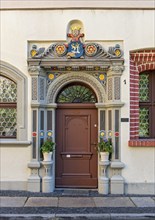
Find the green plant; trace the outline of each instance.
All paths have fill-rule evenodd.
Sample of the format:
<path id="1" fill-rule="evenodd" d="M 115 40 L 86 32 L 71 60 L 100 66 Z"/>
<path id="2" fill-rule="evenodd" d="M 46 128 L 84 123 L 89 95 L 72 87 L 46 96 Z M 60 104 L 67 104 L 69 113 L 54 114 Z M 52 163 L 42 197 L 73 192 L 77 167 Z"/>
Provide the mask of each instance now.
<path id="1" fill-rule="evenodd" d="M 100 142 L 98 144 L 98 151 L 101 152 L 107 152 L 112 153 L 113 151 L 113 149 L 111 139 L 101 138 L 100 137 Z"/>
<path id="2" fill-rule="evenodd" d="M 54 150 L 55 143 L 51 140 L 49 139 L 47 139 L 43 144 L 41 147 L 41 150 L 43 153 L 47 152 L 47 153 L 55 151 Z"/>

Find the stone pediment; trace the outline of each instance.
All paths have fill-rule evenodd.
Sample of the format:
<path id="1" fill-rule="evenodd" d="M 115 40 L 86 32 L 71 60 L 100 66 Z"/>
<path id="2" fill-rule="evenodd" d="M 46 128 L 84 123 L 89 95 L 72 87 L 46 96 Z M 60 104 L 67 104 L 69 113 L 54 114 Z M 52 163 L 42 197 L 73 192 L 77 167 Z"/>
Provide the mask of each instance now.
<path id="1" fill-rule="evenodd" d="M 82 70 L 102 71 L 106 70 L 113 65 L 113 62 L 117 63 L 117 65 L 122 65 L 124 59 L 122 58 L 123 52 L 119 43 L 118 42 L 114 42 L 109 45 L 105 47 L 102 41 L 100 42 L 92 42 L 92 41 L 85 43 L 85 37 L 84 30 L 82 22 L 78 20 L 69 21 L 68 28 L 66 35 L 67 37 L 66 41 L 54 42 L 46 47 L 46 42 L 42 42 L 42 45 L 34 43 L 29 46 L 29 50 L 28 61 L 29 66 L 37 66 L 45 68 L 49 68 L 55 70 L 77 71 Z M 107 42 L 104 43 L 107 44 Z"/>
<path id="2" fill-rule="evenodd" d="M 69 49 L 68 45 L 64 43 L 58 42 L 60 43 L 55 43 L 51 45 L 47 48 L 43 47 L 39 47 L 36 45 L 32 45 L 29 52 L 28 62 L 29 66 L 39 66 L 45 68 L 51 68 L 55 70 L 66 70 L 66 71 L 70 70 L 77 71 L 82 70 L 97 71 L 99 70 L 104 71 L 106 70 L 114 63 L 118 65 L 122 65 L 124 63 L 124 59 L 122 58 L 123 54 L 123 52 L 118 44 L 112 47 L 109 47 L 107 52 L 100 43 L 92 43 L 82 44 L 81 42 L 81 49 L 83 46 L 83 50 L 81 53 L 81 57 L 76 57 L 77 53 L 70 52 L 71 48 Z M 73 46 L 74 49 L 74 45 L 70 45 Z"/>

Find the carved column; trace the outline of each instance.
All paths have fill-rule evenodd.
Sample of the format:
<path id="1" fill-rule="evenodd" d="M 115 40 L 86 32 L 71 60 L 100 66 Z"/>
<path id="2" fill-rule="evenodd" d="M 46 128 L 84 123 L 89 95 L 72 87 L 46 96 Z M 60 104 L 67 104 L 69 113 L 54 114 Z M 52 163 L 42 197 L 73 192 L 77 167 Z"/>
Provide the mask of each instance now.
<path id="1" fill-rule="evenodd" d="M 31 76 L 31 98 L 32 118 L 31 122 L 32 130 L 32 159 L 28 166 L 31 170 L 31 174 L 28 179 L 28 191 L 39 192 L 40 192 L 40 188 L 41 180 L 39 175 L 40 161 L 39 139 L 39 128 L 38 126 L 39 116 L 40 94 L 44 95 L 43 91 L 41 94 L 40 91 L 40 84 L 43 88 L 44 87 L 46 86 L 41 82 L 40 81 L 40 74 L 41 70 L 39 66 L 30 66 L 29 69 L 28 69 Z"/>

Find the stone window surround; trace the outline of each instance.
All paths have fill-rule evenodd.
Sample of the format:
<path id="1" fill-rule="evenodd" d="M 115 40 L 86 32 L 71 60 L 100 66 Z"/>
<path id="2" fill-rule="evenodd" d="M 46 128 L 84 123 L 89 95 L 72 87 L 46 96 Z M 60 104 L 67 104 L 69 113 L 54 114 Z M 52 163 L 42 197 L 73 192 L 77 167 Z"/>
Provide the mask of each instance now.
<path id="1" fill-rule="evenodd" d="M 3 146 L 3 145 L 7 147 L 9 146 L 16 147 L 21 147 L 26 145 L 30 145 L 31 143 L 32 142 L 28 141 L 27 132 L 27 108 L 27 90 L 28 92 L 27 85 L 27 77 L 19 70 L 13 66 L 6 62 L 2 61 L 0 61 L 0 70 L 1 74 L 10 79 L 14 81 L 17 85 L 17 136 L 15 139 L 11 139 L 11 140 L 6 138 L 1 140 L 1 146 Z M 19 113 L 20 111 L 20 115 Z"/>
<path id="2" fill-rule="evenodd" d="M 154 70 L 155 68 L 155 49 L 144 49 L 142 50 L 134 51 L 130 53 L 130 140 L 128 141 L 128 145 L 132 147 L 155 147 L 155 139 L 139 139 L 139 74 L 147 70 Z"/>

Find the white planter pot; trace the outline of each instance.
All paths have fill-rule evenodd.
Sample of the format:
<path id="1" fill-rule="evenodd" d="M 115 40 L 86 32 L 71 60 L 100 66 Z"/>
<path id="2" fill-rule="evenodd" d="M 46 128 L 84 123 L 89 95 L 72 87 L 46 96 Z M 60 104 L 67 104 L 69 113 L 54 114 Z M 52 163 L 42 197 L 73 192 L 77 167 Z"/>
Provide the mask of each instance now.
<path id="1" fill-rule="evenodd" d="M 51 161 L 52 159 L 52 154 L 54 153 L 50 152 L 48 153 L 46 152 L 43 153 L 44 161 Z"/>
<path id="2" fill-rule="evenodd" d="M 108 161 L 109 159 L 109 152 L 100 152 L 100 157 L 101 161 Z"/>

